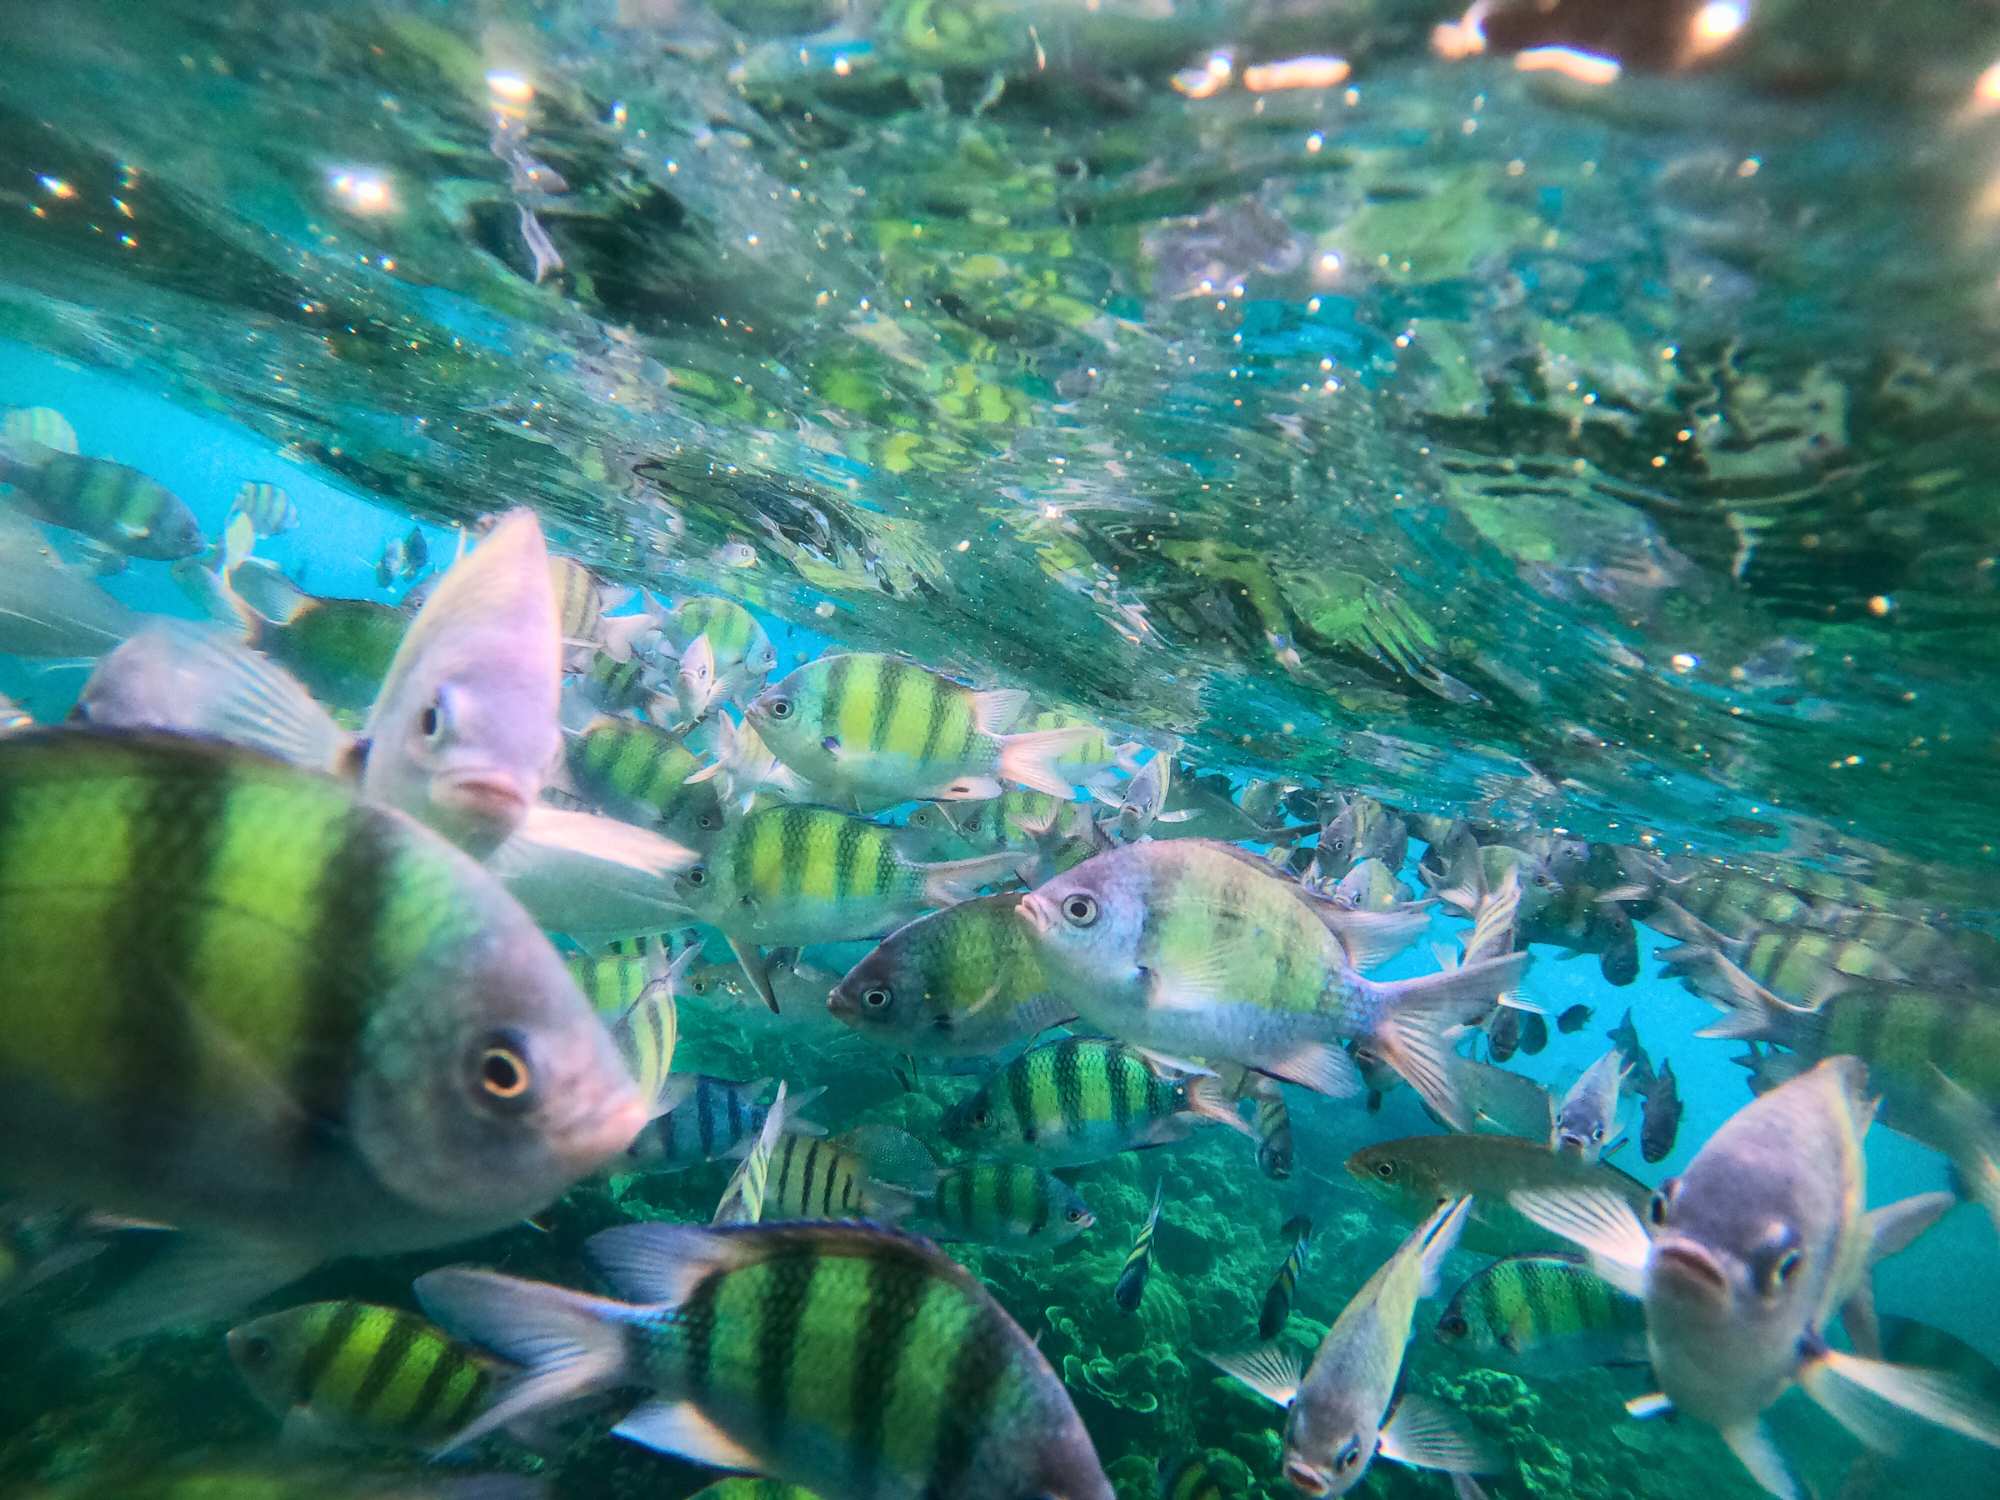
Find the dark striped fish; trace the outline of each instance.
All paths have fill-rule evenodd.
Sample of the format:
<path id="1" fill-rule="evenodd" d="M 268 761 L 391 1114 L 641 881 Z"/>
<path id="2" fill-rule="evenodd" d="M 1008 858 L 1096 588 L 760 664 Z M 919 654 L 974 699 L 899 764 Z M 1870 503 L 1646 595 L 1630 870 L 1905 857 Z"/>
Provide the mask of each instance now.
<path id="1" fill-rule="evenodd" d="M 628 1170 L 671 1172 L 746 1153 L 762 1126 L 771 1105 L 757 1101 L 775 1085 L 769 1077 L 742 1084 L 703 1074 L 679 1074 L 668 1077 L 659 1096 L 665 1110 L 643 1128 L 631 1145 L 624 1164 Z M 794 1114 L 811 1095 L 795 1095 Z M 794 1120 L 792 1130 L 818 1129 Z"/>
<path id="2" fill-rule="evenodd" d="M 977 1092 L 950 1108 L 940 1126 L 945 1139 L 959 1148 L 994 1158 L 1053 1167 L 1084 1164 L 1126 1151 L 1181 1140 L 1203 1118 L 1251 1133 L 1232 1106 L 1213 1097 L 1214 1078 L 1169 1076 L 1134 1048 L 1102 1038 L 1063 1037 L 1030 1048 L 994 1074 Z"/>
<path id="3" fill-rule="evenodd" d="M 649 1114 L 662 1104 L 678 1037 L 678 1021 L 673 977 L 671 973 L 646 989 L 610 1028 L 612 1039 L 648 1106 Z M 684 970 L 699 949 L 686 949 L 678 962 Z"/>
<path id="4" fill-rule="evenodd" d="M 254 481 L 242 484 L 232 501 L 229 514 L 248 516 L 257 537 L 266 538 L 278 535 L 296 528 L 301 520 L 298 508 L 283 488 L 273 483 Z"/>
<path id="5" fill-rule="evenodd" d="M 367 1442 L 431 1449 L 474 1419 L 489 1405 L 507 1373 L 501 1364 L 461 1343 L 416 1313 L 354 1301 L 323 1301 L 295 1307 L 237 1326 L 226 1336 L 230 1358 L 258 1401 L 285 1424 L 287 1436 L 334 1443 Z"/>
<path id="6" fill-rule="evenodd" d="M 1528 1377 L 1554 1377 L 1607 1364 L 1642 1363 L 1646 1360 L 1645 1304 L 1622 1293 L 1591 1271 L 1579 1255 L 1551 1253 L 1509 1256 L 1494 1262 L 1460 1286 L 1435 1327 L 1437 1339 L 1472 1359 Z"/>
<path id="7" fill-rule="evenodd" d="M 107 1473 L 46 1489 L 37 1487 L 15 1492 L 11 1500 L 545 1500 L 549 1493 L 542 1481 L 511 1473 L 448 1477 L 405 1470 L 388 1474 L 356 1472 L 351 1461 L 315 1462 L 258 1454 L 217 1458 L 204 1455 L 187 1462 L 150 1464 L 140 1471 L 115 1466 Z"/>
<path id="8" fill-rule="evenodd" d="M 780 1481 L 750 1477 L 735 1477 L 715 1482 L 695 1493 L 689 1500 L 822 1500 L 816 1492 Z"/>
<path id="9" fill-rule="evenodd" d="M 720 1225 L 758 1223 L 762 1218 L 767 1192 L 770 1164 L 785 1122 L 787 1085 L 781 1080 L 757 1139 L 736 1169 L 725 1189 L 711 1222 Z"/>
<path id="10" fill-rule="evenodd" d="M 1253 1127 L 1258 1144 L 1257 1155 L 1260 1168 L 1267 1177 L 1281 1181 L 1289 1179 L 1293 1169 L 1295 1144 L 1288 1108 L 1279 1082 L 1260 1075 L 1246 1075 L 1251 1093 L 1255 1101 Z"/>
<path id="11" fill-rule="evenodd" d="M 1297 1280 L 1309 1246 L 1313 1223 L 1308 1216 L 1296 1216 L 1286 1222 L 1281 1232 L 1291 1243 L 1286 1256 L 1265 1295 L 1260 1313 L 1258 1329 L 1260 1339 L 1267 1342 L 1276 1338 L 1286 1325 L 1291 1313 Z"/>
<path id="12" fill-rule="evenodd" d="M 612 1044 L 528 915 L 469 857 L 404 815 L 357 800 L 340 783 L 208 741 L 63 728 L 0 738 L 0 1089 L 0 1177 L 21 1193 L 172 1224 L 188 1233 L 96 1315 L 85 1336 L 101 1337 L 224 1312 L 334 1255 L 423 1248 L 497 1229 L 532 1213 L 629 1142 L 644 1113 Z"/>
<path id="13" fill-rule="evenodd" d="M 929 1190 L 937 1179 L 935 1163 L 920 1141 L 893 1126 L 864 1126 L 831 1140 L 789 1134 L 780 1139 L 773 1153 L 767 1177 L 764 1210 L 772 1218 L 805 1219 L 865 1219 L 885 1224 L 898 1222 L 910 1213 L 920 1194 Z"/>
<path id="14" fill-rule="evenodd" d="M 1015 1500 L 1031 1496 L 1113 1500 L 1113 1491 L 1064 1388 L 1049 1363 L 981 1285 L 926 1242 L 855 1225 L 763 1225 L 721 1229 L 655 1223 L 611 1229 L 590 1241 L 590 1258 L 626 1303 L 477 1270 L 447 1269 L 420 1277 L 415 1289 L 427 1312 L 450 1330 L 528 1368 L 507 1394 L 459 1435 L 461 1444 L 519 1417 L 619 1386 L 646 1385 L 654 1395 L 614 1429 L 629 1440 L 700 1463 L 809 1484 L 823 1500 Z"/>
<path id="15" fill-rule="evenodd" d="M 1157 1186 L 1149 1215 L 1140 1228 L 1114 1287 L 1114 1300 L 1119 1308 L 1126 1313 L 1135 1313 L 1141 1304 L 1152 1266 L 1154 1239 L 1163 1201 L 1164 1179 Z"/>
<path id="16" fill-rule="evenodd" d="M 1073 1239 L 1096 1223 L 1094 1214 L 1072 1187 L 1045 1170 L 1016 1163 L 974 1163 L 947 1169 L 922 1207 L 923 1227 L 937 1238 L 969 1241 L 1002 1248 L 1052 1248 Z"/>
<path id="17" fill-rule="evenodd" d="M 662 633 L 678 654 L 705 636 L 712 652 L 717 687 L 732 697 L 763 681 L 777 664 L 777 654 L 761 625 L 747 609 L 732 600 L 707 595 L 683 600 L 659 622 Z"/>
<path id="18" fill-rule="evenodd" d="M 1058 764 L 1096 732 L 1088 728 L 1060 728 L 1013 735 L 1004 733 L 1027 706 L 1026 692 L 1011 689 L 979 692 L 899 656 L 842 652 L 801 665 L 749 703 L 744 712 L 774 754 L 831 800 L 871 811 L 905 801 L 984 800 L 1000 796 L 1004 780 L 1069 801 L 1076 793 Z"/>
<path id="19" fill-rule="evenodd" d="M 1172 1471 L 1163 1471 L 1160 1489 L 1160 1500 L 1227 1500 L 1229 1493 L 1217 1476 L 1212 1458 L 1207 1454 L 1197 1454 L 1182 1460 Z"/>
<path id="20" fill-rule="evenodd" d="M 599 717 L 566 744 L 567 763 L 575 788 L 600 810 L 654 827 L 673 815 L 685 797 L 684 786 L 701 763 L 677 735 L 659 727 L 632 719 Z"/>
<path id="21" fill-rule="evenodd" d="M 582 694 L 588 702 L 604 713 L 617 714 L 639 708 L 657 691 L 659 684 L 657 673 L 644 659 L 634 656 L 621 661 L 600 649 L 593 655 L 581 674 L 575 679 Z"/>
<path id="22" fill-rule="evenodd" d="M 0 482 L 11 487 L 13 504 L 40 520 L 82 534 L 131 557 L 171 561 L 191 556 L 204 548 L 205 538 L 191 511 L 177 495 L 136 469 L 111 461 L 26 443 L 0 445 Z"/>

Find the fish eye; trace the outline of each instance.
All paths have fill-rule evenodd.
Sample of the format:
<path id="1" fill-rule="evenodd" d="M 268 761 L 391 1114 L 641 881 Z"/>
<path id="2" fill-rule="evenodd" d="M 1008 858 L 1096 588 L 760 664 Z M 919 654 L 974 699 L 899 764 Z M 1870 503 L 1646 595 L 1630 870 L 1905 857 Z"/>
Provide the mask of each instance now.
<path id="1" fill-rule="evenodd" d="M 705 830 L 713 830 L 719 826 L 719 817 L 711 812 L 701 812 L 697 818 L 697 826 Z"/>
<path id="2" fill-rule="evenodd" d="M 1374 1169 L 1377 1176 L 1386 1181 L 1393 1180 L 1396 1174 L 1396 1168 L 1394 1162 L 1387 1160 L 1381 1160 L 1376 1163 Z"/>
<path id="3" fill-rule="evenodd" d="M 428 741 L 436 741 L 450 723 L 445 693 L 441 690 L 421 714 L 418 727 L 423 738 Z"/>
<path id="4" fill-rule="evenodd" d="M 863 1005 L 870 1009 L 881 1009 L 888 1006 L 892 997 L 889 989 L 880 985 L 871 987 L 862 993 L 861 998 Z"/>
<path id="5" fill-rule="evenodd" d="M 242 1363 L 252 1368 L 261 1368 L 271 1363 L 276 1351 L 272 1340 L 264 1335 L 248 1335 L 240 1340 L 237 1347 Z"/>
<path id="6" fill-rule="evenodd" d="M 968 1117 L 971 1125 L 976 1128 L 983 1129 L 989 1125 L 991 1117 L 988 1109 L 982 1107 L 972 1110 Z"/>
<path id="7" fill-rule="evenodd" d="M 1460 1314 L 1447 1314 L 1440 1322 L 1439 1327 L 1441 1332 L 1451 1337 L 1463 1337 L 1469 1330 L 1468 1321 Z"/>
<path id="8" fill-rule="evenodd" d="M 1605 1133 L 1604 1128 L 1601 1124 L 1593 1126 L 1591 1136 L 1593 1142 L 1601 1142 Z"/>
<path id="9" fill-rule="evenodd" d="M 1066 920 L 1078 928 L 1090 927 L 1097 919 L 1099 912 L 1098 904 L 1094 898 L 1085 893 L 1077 892 L 1064 899 L 1061 910 Z"/>
<path id="10" fill-rule="evenodd" d="M 686 870 L 682 877 L 688 885 L 699 888 L 706 883 L 706 874 L 705 867 L 698 865 Z"/>
<path id="11" fill-rule="evenodd" d="M 1079 1208 L 1072 1208 L 1067 1211 L 1066 1217 L 1069 1223 L 1077 1223 L 1081 1222 L 1084 1216 L 1083 1210 Z"/>
<path id="12" fill-rule="evenodd" d="M 506 1106 L 520 1106 L 528 1101 L 532 1087 L 532 1073 L 525 1055 L 525 1040 L 513 1030 L 503 1030 L 488 1037 L 475 1055 L 474 1075 L 478 1088 L 488 1100 Z"/>
<path id="13" fill-rule="evenodd" d="M 791 700 L 780 697 L 770 701 L 768 708 L 771 717 L 778 720 L 788 719 L 792 715 L 793 707 Z"/>
<path id="14" fill-rule="evenodd" d="M 1360 1445 L 1356 1439 L 1350 1438 L 1342 1447 L 1335 1459 L 1336 1467 L 1343 1472 L 1350 1470 L 1360 1461 L 1361 1456 Z"/>
<path id="15" fill-rule="evenodd" d="M 1792 1248 L 1779 1258 L 1773 1269 L 1775 1283 L 1781 1286 L 1788 1283 L 1802 1265 L 1803 1253 L 1799 1248 Z"/>

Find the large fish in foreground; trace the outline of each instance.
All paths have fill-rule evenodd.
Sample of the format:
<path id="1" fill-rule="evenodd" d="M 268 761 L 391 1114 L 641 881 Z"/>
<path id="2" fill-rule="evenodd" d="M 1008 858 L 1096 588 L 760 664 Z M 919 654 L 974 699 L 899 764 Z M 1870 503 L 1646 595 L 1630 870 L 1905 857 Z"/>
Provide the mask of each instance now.
<path id="1" fill-rule="evenodd" d="M 1321 903 L 1232 846 L 1180 840 L 1132 845 L 1097 855 L 1028 894 L 1020 909 L 1084 1020 L 1138 1046 L 1175 1056 L 1231 1060 L 1326 1093 L 1352 1096 L 1363 1087 L 1354 1063 L 1338 1043 L 1354 1037 L 1413 1084 L 1442 1118 L 1463 1125 L 1467 1111 L 1451 1087 L 1446 1061 L 1450 1029 L 1479 1019 L 1518 979 L 1527 957 L 1518 953 L 1471 962 L 1453 971 L 1393 982 L 1370 981 L 1359 969 L 1405 944 L 1428 920 L 1422 913 L 1353 913 Z"/>
<path id="2" fill-rule="evenodd" d="M 644 1107 L 604 1030 L 529 917 L 466 855 L 399 813 L 359 801 L 337 782 L 210 742 L 70 729 L 0 739 L 0 1107 L 0 1182 L 12 1191 L 175 1225 L 185 1234 L 78 1330 L 98 1340 L 218 1314 L 339 1255 L 420 1249 L 492 1231 L 534 1212 L 633 1138 Z"/>
<path id="3" fill-rule="evenodd" d="M 1717 1429 L 1761 1485 L 1773 1495 L 1795 1497 L 1799 1488 L 1762 1425 L 1761 1414 L 1795 1383 L 1871 1446 L 1893 1442 L 1900 1418 L 1916 1417 L 2000 1447 L 2000 1419 L 1942 1377 L 1832 1349 L 1825 1340 L 1828 1324 L 1842 1310 L 1857 1344 L 1874 1332 L 1868 1273 L 1876 1260 L 1909 1244 L 1951 1204 L 1949 1194 L 1927 1194 L 1866 1213 L 1863 1139 L 1875 1109 L 1863 1093 L 1865 1068 L 1857 1058 L 1831 1058 L 1743 1107 L 1710 1138 L 1684 1173 L 1653 1194 L 1643 1221 L 1623 1199 L 1596 1189 L 1543 1190 L 1513 1193 L 1515 1208 L 1590 1251 L 1593 1270 L 1645 1302 L 1647 1343 L 1661 1393 L 1627 1404 L 1638 1415 L 1671 1408 Z"/>
<path id="4" fill-rule="evenodd" d="M 647 1386 L 653 1395 L 613 1429 L 628 1440 L 699 1463 L 807 1484 L 825 1500 L 1018 1500 L 1031 1496 L 1111 1500 L 1114 1494 L 1068 1395 L 1045 1357 L 976 1280 L 925 1242 L 859 1225 L 762 1225 L 717 1229 L 654 1223 L 612 1229 L 589 1241 L 590 1258 L 624 1302 L 468 1268 L 432 1272 L 415 1283 L 426 1312 L 452 1331 L 526 1367 L 506 1394 L 459 1435 L 458 1445 L 532 1412 L 622 1386 Z"/>

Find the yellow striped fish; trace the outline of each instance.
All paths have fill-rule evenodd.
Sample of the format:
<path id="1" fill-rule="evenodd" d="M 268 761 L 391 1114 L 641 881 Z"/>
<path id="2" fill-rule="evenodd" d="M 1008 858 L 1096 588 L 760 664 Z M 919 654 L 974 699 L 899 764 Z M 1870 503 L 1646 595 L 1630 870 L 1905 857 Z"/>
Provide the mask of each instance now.
<path id="1" fill-rule="evenodd" d="M 770 1162 L 778 1139 L 784 1128 L 786 1085 L 781 1081 L 771 1104 L 757 1141 L 733 1174 L 720 1201 L 712 1222 L 716 1224 L 755 1223 L 761 1219 L 766 1195 Z"/>
<path id="2" fill-rule="evenodd" d="M 1162 1178 L 1156 1189 L 1150 1213 L 1138 1232 L 1114 1288 L 1114 1299 L 1118 1307 L 1126 1313 L 1136 1312 L 1142 1301 L 1151 1270 L 1155 1234 L 1163 1201 L 1164 1183 Z"/>

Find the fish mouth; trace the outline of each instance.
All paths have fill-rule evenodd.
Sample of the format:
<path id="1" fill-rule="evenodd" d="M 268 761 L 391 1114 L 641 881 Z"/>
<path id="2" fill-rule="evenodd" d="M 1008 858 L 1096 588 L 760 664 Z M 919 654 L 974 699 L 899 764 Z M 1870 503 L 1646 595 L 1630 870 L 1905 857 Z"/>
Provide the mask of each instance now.
<path id="1" fill-rule="evenodd" d="M 1022 898 L 1017 907 L 1017 912 L 1037 936 L 1044 936 L 1051 930 L 1055 915 L 1053 906 L 1038 892 L 1030 892 Z"/>
<path id="2" fill-rule="evenodd" d="M 530 806 L 529 795 L 517 777 L 498 771 L 458 773 L 442 778 L 434 794 L 438 803 L 467 824 L 499 841 L 511 834 L 527 816 Z"/>
<path id="3" fill-rule="evenodd" d="M 1299 1460 L 1286 1460 L 1283 1471 L 1285 1480 L 1303 1494 L 1314 1496 L 1324 1496 L 1331 1493 L 1332 1485 L 1325 1475 L 1318 1469 Z"/>
<path id="4" fill-rule="evenodd" d="M 1724 1270 L 1713 1254 L 1700 1244 L 1685 1238 L 1658 1241 L 1653 1248 L 1653 1272 L 1682 1288 L 1719 1302 L 1728 1295 L 1728 1279 Z"/>
<path id="5" fill-rule="evenodd" d="M 857 1012 L 854 998 L 848 993 L 844 986 L 837 985 L 829 991 L 826 1002 L 829 1012 L 838 1017 L 845 1017 Z"/>
<path id="6" fill-rule="evenodd" d="M 1564 1131 L 1559 1134 L 1556 1148 L 1558 1152 L 1580 1156 L 1587 1151 L 1588 1143 L 1584 1137 L 1574 1132 Z"/>

